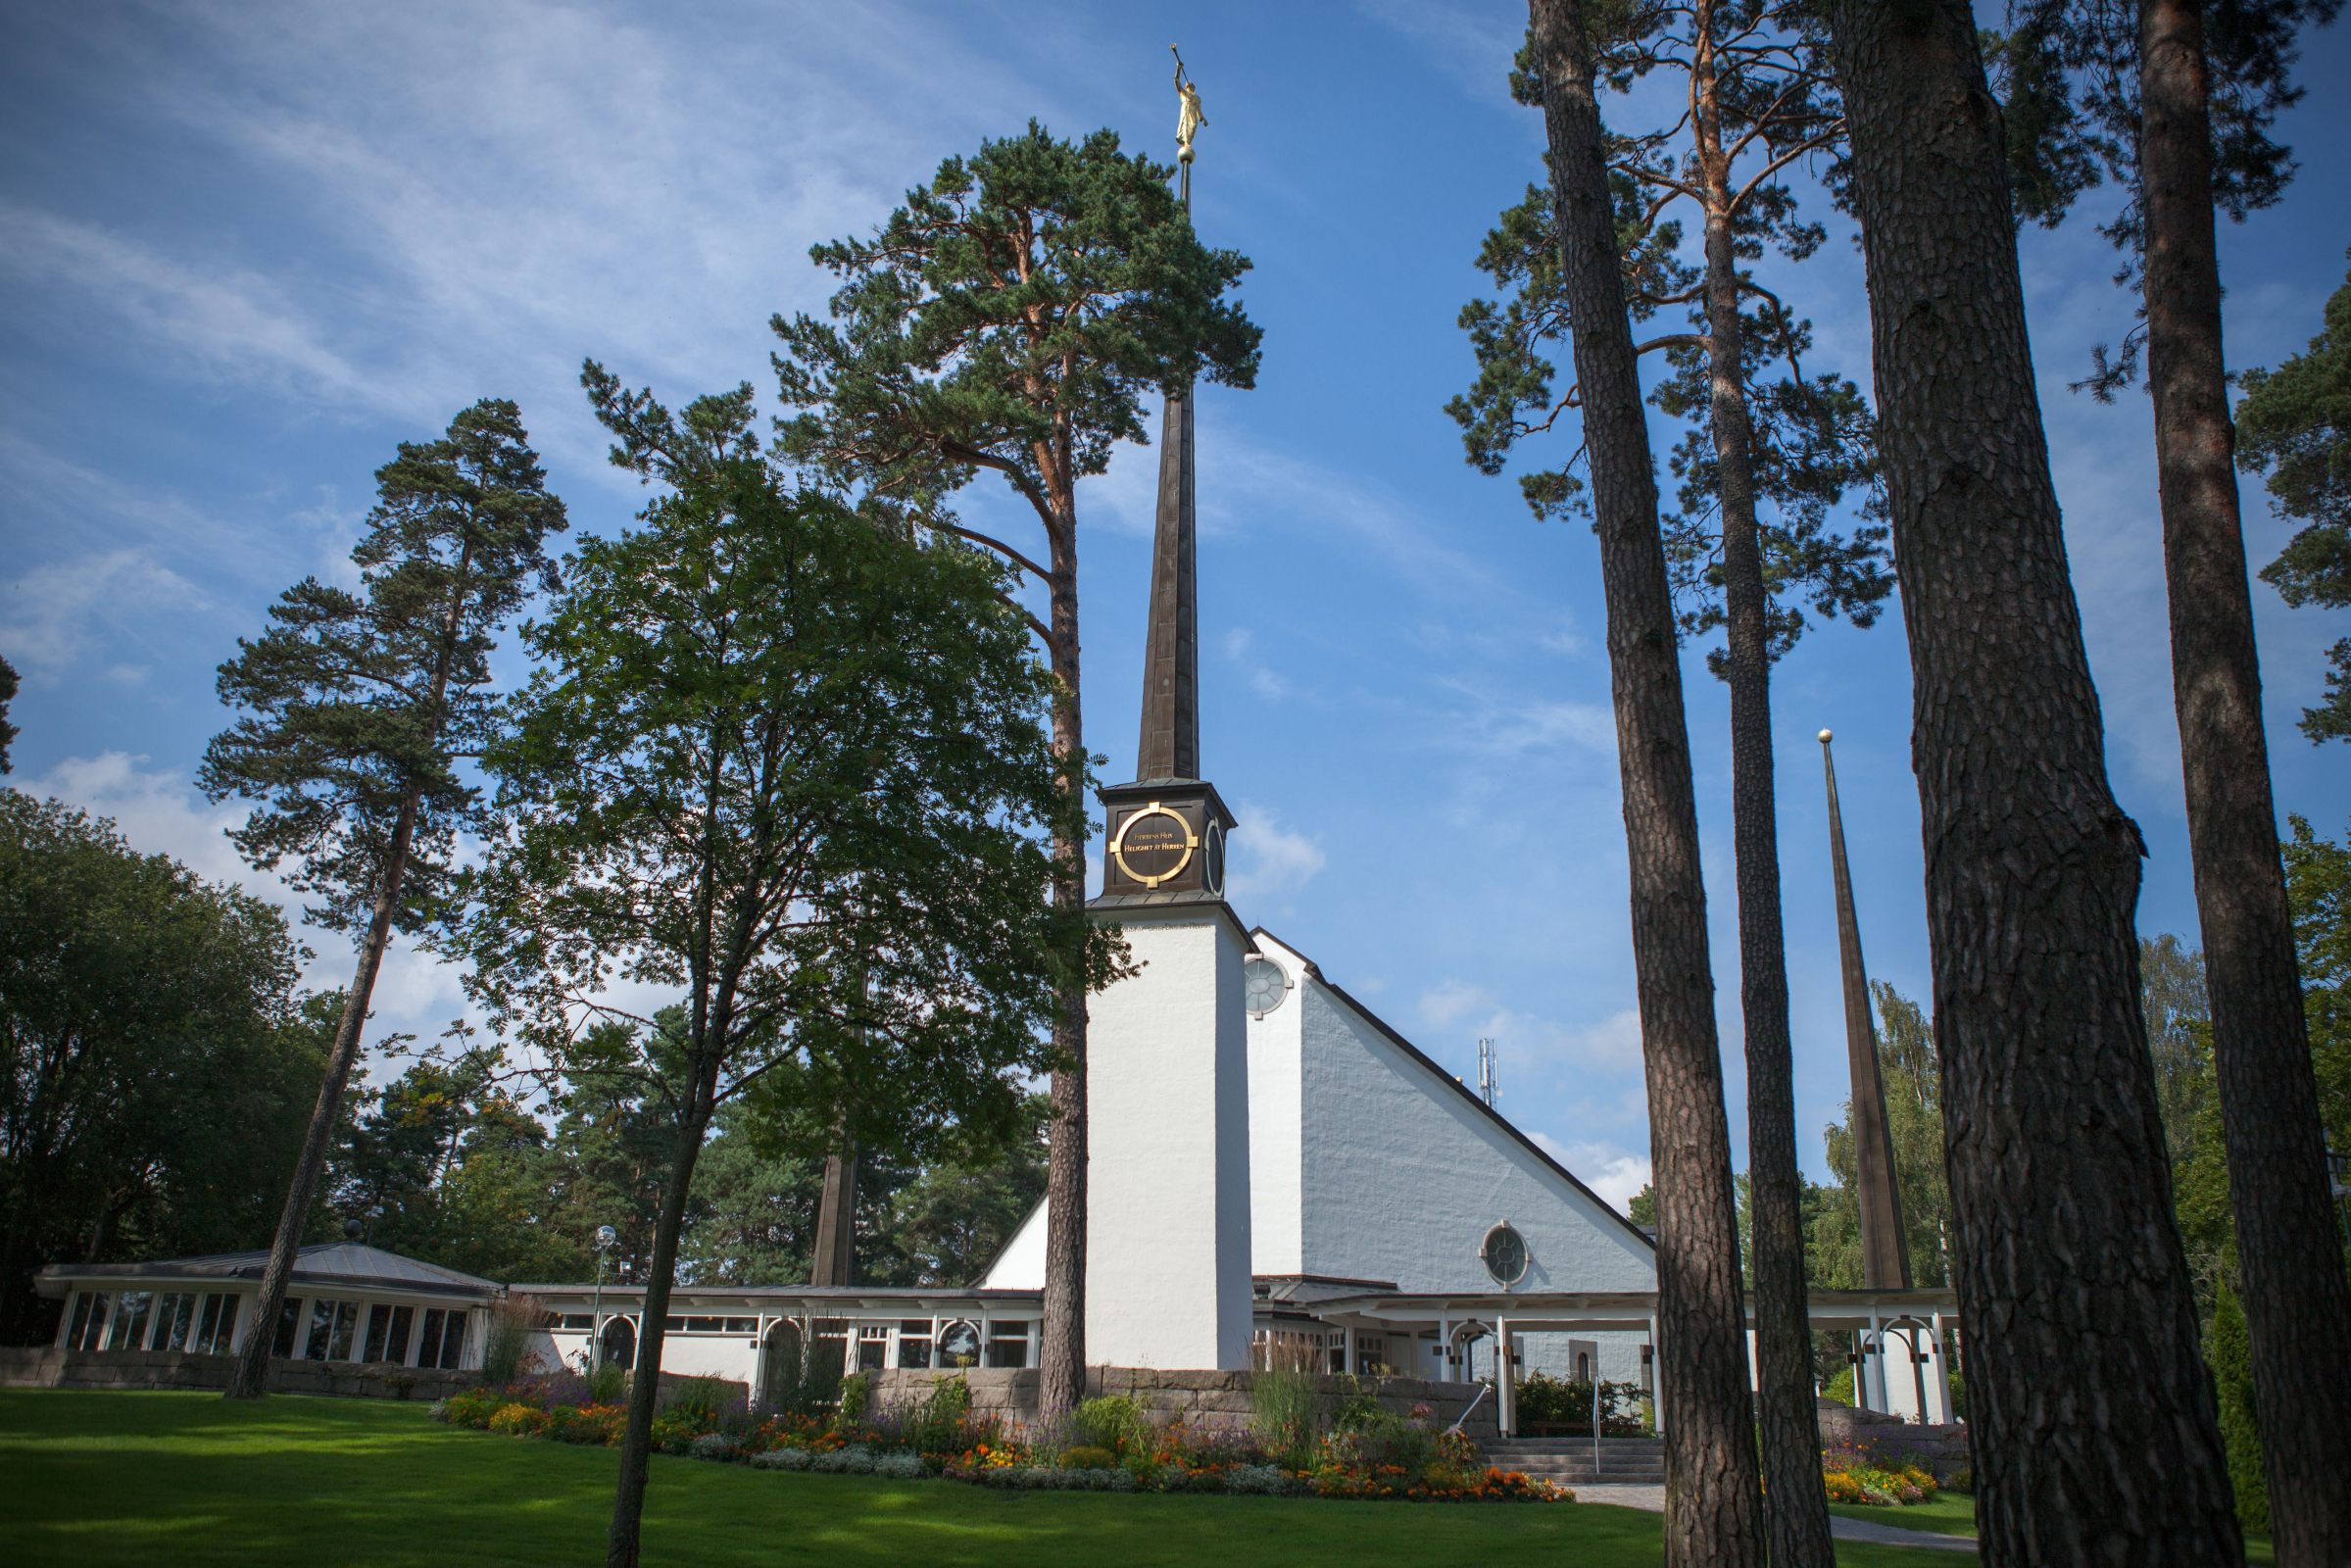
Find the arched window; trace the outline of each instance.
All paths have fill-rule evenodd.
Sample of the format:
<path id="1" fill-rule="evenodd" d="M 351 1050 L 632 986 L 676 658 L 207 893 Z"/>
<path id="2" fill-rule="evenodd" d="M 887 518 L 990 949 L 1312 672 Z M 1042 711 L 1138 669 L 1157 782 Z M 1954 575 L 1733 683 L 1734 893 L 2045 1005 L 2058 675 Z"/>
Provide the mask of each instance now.
<path id="1" fill-rule="evenodd" d="M 937 1338 L 938 1363 L 941 1367 L 965 1368 L 977 1366 L 981 1357 L 982 1340 L 978 1329 L 969 1321 L 955 1321 L 943 1326 Z"/>
<path id="2" fill-rule="evenodd" d="M 791 1402 L 797 1396 L 804 1374 L 804 1343 L 799 1324 L 787 1319 L 772 1324 L 765 1338 L 762 1369 L 763 1400 L 771 1406 Z"/>

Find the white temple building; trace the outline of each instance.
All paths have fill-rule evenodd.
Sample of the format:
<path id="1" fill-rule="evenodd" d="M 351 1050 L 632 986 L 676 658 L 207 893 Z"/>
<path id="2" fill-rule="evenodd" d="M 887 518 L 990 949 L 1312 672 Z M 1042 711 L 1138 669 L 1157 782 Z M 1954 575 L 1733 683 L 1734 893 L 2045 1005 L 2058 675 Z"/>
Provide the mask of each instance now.
<path id="1" fill-rule="evenodd" d="M 1193 405 L 1188 391 L 1165 400 L 1137 780 L 1105 787 L 1104 882 L 1089 910 L 1121 928 L 1138 969 L 1092 1000 L 1088 1039 L 1086 1359 L 1093 1366 L 1233 1371 L 1280 1357 L 1335 1372 L 1466 1382 L 1494 1374 L 1502 1430 L 1513 1430 L 1510 1368 L 1655 1387 L 1656 1253 L 1652 1241 L 1489 1103 L 1338 985 L 1307 956 L 1243 918 L 1225 899 L 1224 843 L 1235 822 L 1200 765 Z M 669 1298 L 661 1370 L 762 1384 L 812 1351 L 857 1369 L 1037 1365 L 1048 1212 L 1039 1204 L 980 1280 L 965 1287 L 678 1287 Z M 1864 1404 L 1948 1421 L 1941 1331 L 1954 1306 L 1949 1290 L 1910 1290 L 1811 1293 L 1816 1327 L 1854 1330 Z M 442 1365 L 475 1365 L 477 1340 L 424 1298 L 462 1285 L 354 1281 L 346 1291 L 311 1286 L 276 1332 L 297 1352 L 344 1359 L 398 1340 L 414 1361 L 420 1335 Z M 640 1332 L 640 1286 L 515 1284 L 555 1316 L 544 1350 L 582 1365 L 599 1340 L 604 1360 L 633 1362 Z M 75 1294 L 59 1344 L 163 1344 L 116 1270 L 62 1271 L 43 1288 Z M 209 1290 L 192 1334 L 220 1348 L 246 1331 L 225 1277 L 183 1268 L 167 1283 L 171 1345 L 181 1344 L 179 1303 Z M 1847 893 L 1839 908 L 1857 973 Z"/>

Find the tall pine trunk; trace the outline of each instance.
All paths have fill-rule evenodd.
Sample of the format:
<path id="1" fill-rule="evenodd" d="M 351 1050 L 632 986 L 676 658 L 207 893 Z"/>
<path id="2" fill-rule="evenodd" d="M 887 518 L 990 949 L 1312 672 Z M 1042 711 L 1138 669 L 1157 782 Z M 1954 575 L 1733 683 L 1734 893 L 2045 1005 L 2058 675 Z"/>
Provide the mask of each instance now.
<path id="1" fill-rule="evenodd" d="M 254 1318 L 223 1395 L 230 1398 L 259 1398 L 266 1393 L 267 1360 L 300 1244 L 340 1111 L 340 1103 L 357 1057 L 375 984 L 400 903 L 422 801 L 421 790 L 413 785 L 401 799 L 359 963 L 321 1087 L 256 1299 Z M 447 718 L 445 701 L 466 601 L 467 581 L 475 547 L 469 541 L 461 550 L 454 580 L 454 592 L 443 621 L 426 702 L 432 741 L 438 746 Z"/>
<path id="2" fill-rule="evenodd" d="M 1084 969 L 1073 954 L 1073 968 L 1060 987 L 1053 1043 L 1063 1063 L 1052 1076 L 1049 1144 L 1047 1256 L 1042 1310 L 1039 1410 L 1043 1415 L 1075 1408 L 1085 1396 L 1085 1285 L 1087 1262 L 1088 1133 L 1086 1077 L 1088 999 Z M 1053 713 L 1054 755 L 1061 762 L 1066 814 L 1053 839 L 1053 898 L 1058 907 L 1082 914 L 1085 903 L 1085 845 L 1087 754 L 1083 745 L 1073 505 L 1059 507 L 1062 522 L 1051 535 L 1051 662 L 1059 687 Z"/>
<path id="3" fill-rule="evenodd" d="M 1747 1100 L 1758 1432 L 1770 1560 L 1778 1568 L 1834 1568 L 1834 1548 L 1820 1468 L 1820 1441 L 1805 1270 L 1776 817 L 1768 612 L 1756 514 L 1751 419 L 1745 394 L 1740 286 L 1732 221 L 1731 169 L 1724 151 L 1712 0 L 1698 0 L 1692 11 L 1695 133 L 1703 197 L 1711 436 L 1718 466 L 1731 707 L 1734 829 Z"/>
<path id="4" fill-rule="evenodd" d="M 1621 270 L 1588 33 L 1580 0 L 1531 0 L 1532 45 L 1542 77 L 1556 216 L 1599 540 L 1631 878 L 1633 935 L 1642 1029 L 1659 1227 L 1657 1258 L 1667 1485 L 1665 1535 L 1667 1564 L 1761 1565 L 1763 1554 L 1735 1206 L 1678 643 L 1657 517 L 1657 497 Z"/>
<path id="5" fill-rule="evenodd" d="M 2278 1562 L 2292 1568 L 2351 1562 L 2351 1297 L 2327 1183 L 2325 1148 L 2272 794 L 2228 399 L 2210 158 L 2210 75 L 2201 0 L 2141 0 L 2139 167 L 2145 228 L 2144 290 L 2172 637 L 2172 659 L 2192 858 L 2253 1379 Z"/>
<path id="6" fill-rule="evenodd" d="M 1997 106 L 1987 90 L 1972 9 L 1962 0 L 1834 0 L 1828 9 L 1850 123 L 1852 193 L 1862 221 L 1884 468 L 1914 680 L 1914 767 L 1919 781 L 1954 1252 L 1986 1563 L 2241 1563 L 2242 1558 L 2169 1177 L 2140 997 L 2134 913 L 2143 844 L 2106 783 L 2101 713 L 2086 662 L 2033 379 Z"/>
<path id="7" fill-rule="evenodd" d="M 652 1425 L 658 1409 L 666 1308 L 671 1292 L 684 1210 L 689 1197 L 692 1178 L 713 1109 L 720 1055 L 706 1048 L 699 1058 L 691 1097 L 680 1120 L 677 1141 L 657 1220 L 641 1310 L 636 1362 L 620 1447 L 614 1509 L 609 1534 L 608 1568 L 636 1568 L 641 1556 L 642 1518 L 649 1469 Z"/>
<path id="8" fill-rule="evenodd" d="M 254 1313 L 224 1394 L 229 1398 L 259 1398 L 267 1393 L 267 1363 L 305 1228 L 340 1114 L 340 1104 L 356 1061 L 407 869 L 420 803 L 420 793 L 414 789 L 403 799 L 352 985 L 255 1302 Z"/>

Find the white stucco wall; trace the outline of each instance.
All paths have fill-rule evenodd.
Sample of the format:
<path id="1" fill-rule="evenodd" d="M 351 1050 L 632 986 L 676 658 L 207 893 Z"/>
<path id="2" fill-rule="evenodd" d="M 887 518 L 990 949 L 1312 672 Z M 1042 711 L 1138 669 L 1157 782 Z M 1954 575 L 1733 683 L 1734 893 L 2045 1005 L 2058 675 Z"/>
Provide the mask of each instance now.
<path id="1" fill-rule="evenodd" d="M 1605 1204 L 1562 1176 L 1445 1076 L 1399 1048 L 1358 1009 L 1307 970 L 1302 956 L 1260 932 L 1258 950 L 1283 964 L 1297 985 L 1279 1010 L 1250 1024 L 1252 1053 L 1263 1040 L 1269 1070 L 1295 1055 L 1298 1065 L 1300 1273 L 1392 1280 L 1405 1293 L 1494 1290 L 1478 1253 L 1489 1227 L 1506 1220 L 1526 1239 L 1530 1259 L 1520 1290 L 1643 1291 L 1655 1288 L 1650 1250 Z M 1281 1037 L 1296 1030 L 1294 1048 Z"/>
<path id="2" fill-rule="evenodd" d="M 1045 1282 L 1048 1202 L 1039 1201 L 1008 1240 L 980 1284 L 983 1289 L 1042 1290 Z"/>
<path id="3" fill-rule="evenodd" d="M 1241 994 L 1245 940 L 1226 913 L 1213 907 L 1182 906 L 1120 910 L 1119 920 L 1141 972 L 1094 998 L 1088 1034 L 1089 1161 L 1087 1356 L 1091 1363 L 1173 1368 L 1246 1368 L 1252 1316 L 1249 1112 L 1247 1019 Z"/>

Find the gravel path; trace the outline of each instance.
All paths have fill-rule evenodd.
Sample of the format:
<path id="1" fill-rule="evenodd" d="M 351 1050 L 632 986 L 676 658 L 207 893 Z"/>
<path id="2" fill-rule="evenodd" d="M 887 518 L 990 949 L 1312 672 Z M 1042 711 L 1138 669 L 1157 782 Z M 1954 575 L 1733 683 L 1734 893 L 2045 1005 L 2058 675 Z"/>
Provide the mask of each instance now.
<path id="1" fill-rule="evenodd" d="M 1832 1514 L 1831 1525 L 1835 1538 L 1877 1544 L 1976 1553 L 1978 1542 L 1974 1536 L 1938 1535 Z M 1664 1490 L 1662 1486 L 1593 1484 L 1574 1487 L 1578 1501 L 1628 1507 L 1662 1513 L 1664 1506 Z"/>

